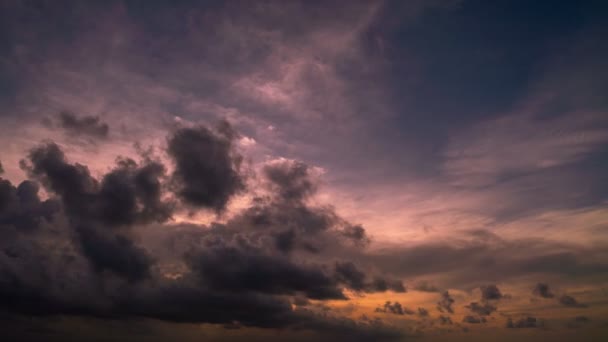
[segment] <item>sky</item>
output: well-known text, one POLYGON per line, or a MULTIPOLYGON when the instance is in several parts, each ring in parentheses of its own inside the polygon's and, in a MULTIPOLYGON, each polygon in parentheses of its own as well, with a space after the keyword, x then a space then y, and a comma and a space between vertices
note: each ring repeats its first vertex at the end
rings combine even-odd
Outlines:
POLYGON ((604 1, 442 0, 366 1, 138 1, 0 0, 0 312, 3 340, 28 341, 398 341, 600 341, 608 337, 608 8, 604 1))

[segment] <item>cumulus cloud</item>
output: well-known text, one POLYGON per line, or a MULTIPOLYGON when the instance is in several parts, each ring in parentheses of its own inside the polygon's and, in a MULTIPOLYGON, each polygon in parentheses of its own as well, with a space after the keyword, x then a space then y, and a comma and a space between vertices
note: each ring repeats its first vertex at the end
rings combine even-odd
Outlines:
MULTIPOLYGON (((40 200, 36 183, 30 179, 17 186, 0 179, 0 226, 6 238, 2 243, 4 253, 0 253, 0 295, 2 308, 10 313, 46 315, 71 315, 103 318, 124 317, 144 317, 173 322, 211 323, 266 328, 308 329, 341 335, 353 333, 390 339, 401 334, 380 323, 323 316, 313 304, 292 306, 292 302, 307 303, 311 300, 349 300, 344 290, 366 293, 391 291, 406 292, 402 281, 349 260, 350 255, 362 253, 361 246, 353 243, 366 237, 364 228, 340 217, 330 208, 311 205, 307 200, 315 183, 311 174, 299 172, 309 168, 303 162, 265 172, 269 193, 267 197, 255 199, 252 204, 222 223, 214 222, 207 226, 170 223, 172 215, 180 206, 222 210, 242 179, 231 151, 230 142, 236 135, 229 125, 222 125, 215 131, 202 127, 182 129, 170 136, 168 153, 176 164, 176 172, 167 176, 163 163, 144 155, 140 161, 119 157, 115 166, 104 174, 95 177, 86 165, 70 162, 60 146, 51 142, 33 148, 20 164, 30 177, 43 185, 51 198, 40 200), (194 185, 197 194, 191 199, 183 193, 185 184, 194 185), (203 194, 203 187, 218 180, 225 184, 203 194), (229 163, 236 183, 228 180, 222 172, 227 171, 229 163), (220 163, 219 169, 211 170, 205 167, 220 163), (39 248, 44 245, 56 245, 54 249, 39 248), (192 165, 186 158, 195 159, 192 165)), ((391 304, 388 311, 414 314, 397 304, 391 304)))
POLYGON ((492 314, 497 309, 496 306, 494 306, 486 302, 487 303, 480 304, 476 302, 471 302, 469 305, 465 306, 467 308, 480 316, 487 316, 492 314))
POLYGON ((441 293, 440 299, 437 303, 437 309, 441 312, 446 312, 450 314, 454 313, 452 306, 455 301, 450 295, 448 291, 446 291, 441 293))
POLYGON ((59 117, 58 124, 60 128, 64 129, 66 134, 73 135, 81 135, 104 139, 108 137, 109 133, 109 125, 101 121, 101 119, 97 116, 85 116, 79 117, 72 113, 68 112, 60 112, 59 117))
POLYGON ((532 292, 535 296, 538 296, 544 298, 553 298, 554 294, 550 291, 549 285, 545 283, 538 283, 535 287, 532 292))
POLYGON ((477 317, 468 315, 463 318, 463 322, 473 324, 485 323, 486 321, 487 320, 483 317, 477 317))
POLYGON ((572 307, 576 307, 583 308, 588 306, 586 305, 578 302, 574 297, 567 295, 563 294, 559 299, 559 303, 563 305, 563 306, 572 307))
POLYGON ((481 292, 482 296, 482 300, 495 300, 503 298, 503 296, 501 292, 497 286, 493 284, 489 284, 491 285, 485 285, 480 287, 481 292))
POLYGON ((215 132, 204 126, 192 128, 181 128, 175 131, 168 141, 168 153, 175 165, 175 169, 172 175, 172 185, 177 195, 184 203, 197 207, 210 209, 220 212, 224 210, 231 197, 244 189, 244 181, 239 169, 242 157, 234 151, 233 145, 235 134, 229 124, 226 123, 215 132))
POLYGON ((529 317, 524 317, 519 319, 513 320, 512 318, 508 318, 506 325, 507 328, 516 328, 514 329, 523 328, 534 328, 538 327, 542 325, 542 322, 535 317, 527 316, 529 317))
POLYGON ((376 312, 389 313, 397 315, 412 315, 416 313, 414 311, 404 307, 398 302, 395 302, 387 301, 383 306, 375 309, 376 312))

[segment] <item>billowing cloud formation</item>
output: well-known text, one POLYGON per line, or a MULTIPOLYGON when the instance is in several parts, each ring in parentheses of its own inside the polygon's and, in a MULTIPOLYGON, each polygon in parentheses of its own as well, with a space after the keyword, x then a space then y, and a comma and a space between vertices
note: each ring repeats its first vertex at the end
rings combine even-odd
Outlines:
POLYGON ((52 200, 47 200, 41 201, 38 195, 39 189, 37 183, 27 180, 22 182, 16 187, 12 185, 9 181, 0 178, 0 226, 7 226, 3 230, 11 229, 20 232, 26 232, 38 229, 42 221, 50 221, 52 217, 59 209, 59 202, 52 200))
POLYGON ((506 326, 508 328, 532 328, 539 327, 542 323, 537 318, 533 317, 524 317, 514 321, 510 318, 508 318, 506 326))
POLYGON ((488 285, 485 285, 480 287, 481 292, 482 296, 482 300, 494 300, 501 299, 503 296, 501 292, 496 285, 492 284, 488 285))
POLYGON ((587 307, 587 305, 583 304, 578 302, 574 297, 567 295, 563 294, 559 299, 559 303, 565 306, 572 307, 577 307, 581 308, 583 307, 587 307))
POLYGON ((65 134, 76 135, 84 135, 99 138, 107 138, 109 133, 109 125, 101 121, 99 117, 95 116, 88 116, 78 117, 72 113, 68 112, 61 112, 59 115, 59 120, 58 125, 67 132, 65 134))
POLYGON ((543 298, 553 298, 554 294, 550 291, 549 285, 544 283, 538 283, 533 290, 533 294, 537 296, 539 296, 543 298))
POLYGON ((465 306, 467 308, 480 316, 487 316, 492 314, 492 312, 496 311, 496 307, 488 303, 478 304, 480 303, 475 302, 471 302, 469 305, 465 306))
POLYGON ((164 174, 164 165, 149 160, 139 166, 135 161, 128 159, 119 160, 116 167, 99 181, 90 175, 87 166, 68 163, 62 151, 58 145, 51 143, 33 149, 29 154, 30 164, 22 163, 31 176, 38 179, 52 192, 58 195, 62 202, 64 210, 70 224, 77 234, 82 250, 96 271, 101 272, 108 270, 134 281, 148 276, 151 261, 145 250, 134 245, 123 229, 137 223, 164 222, 171 216, 171 206, 161 200, 161 188, 160 179, 164 174))
MULTIPOLYGON (((310 329, 331 334, 356 334, 377 338, 395 338, 400 334, 379 323, 324 316, 304 306, 293 309, 294 300, 349 300, 343 289, 359 292, 404 292, 405 288, 401 281, 356 265, 347 255, 361 252, 359 241, 366 237, 364 229, 341 218, 330 208, 310 206, 307 201, 317 183, 310 175, 297 171, 308 169, 303 163, 266 167, 269 196, 254 200, 252 205, 223 223, 213 223, 207 226, 175 224, 167 225, 178 205, 171 198, 179 198, 188 209, 197 206, 220 211, 240 188, 242 180, 230 145, 235 133, 226 124, 215 132, 203 127, 180 129, 170 137, 168 153, 176 164, 176 171, 167 177, 163 163, 145 156, 139 161, 119 157, 114 168, 96 178, 84 164, 70 163, 59 145, 50 142, 33 148, 21 165, 32 178, 43 185, 52 198, 42 201, 38 196, 37 183, 28 180, 15 187, 5 179, 0 181, 0 226, 5 237, 0 261, 2 309, 13 313, 45 315, 80 315, 98 317, 143 317, 175 322, 193 322, 276 328, 310 329), (337 250, 343 251, 344 255, 332 254, 337 250), (44 245, 52 245, 57 248, 40 248, 44 245), (358 234, 351 234, 355 226, 358 234)), ((405 312, 397 302, 394 312, 405 312)))
POLYGON ((213 209, 218 212, 224 210, 230 198, 244 188, 244 183, 242 177, 239 173, 241 158, 233 149, 233 141, 236 135, 229 124, 224 122, 215 132, 203 126, 192 128, 179 128, 168 140, 168 152, 175 164, 175 169, 172 175, 172 184, 178 197, 185 203, 197 207, 213 209))
POLYGON ((405 315, 403 314, 411 315, 415 314, 415 311, 409 309, 402 306, 399 302, 395 302, 387 301, 382 307, 376 308, 375 312, 389 313, 399 315, 405 315))
POLYGON ((485 323, 486 321, 487 320, 483 317, 477 317, 468 315, 463 318, 463 322, 473 324, 485 323))
POLYGON ((452 307, 452 305, 455 301, 450 295, 448 291, 446 291, 442 293, 440 299, 437 303, 437 309, 441 312, 446 312, 451 314, 455 312, 454 311, 452 307))

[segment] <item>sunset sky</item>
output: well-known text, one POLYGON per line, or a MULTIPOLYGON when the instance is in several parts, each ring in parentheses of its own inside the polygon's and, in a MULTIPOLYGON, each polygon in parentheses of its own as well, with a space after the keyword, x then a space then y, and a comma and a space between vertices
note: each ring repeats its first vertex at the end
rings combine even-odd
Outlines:
POLYGON ((443 0, 367 1, 143 1, 0 0, 0 325, 4 341, 608 341, 608 5, 605 1, 443 0))

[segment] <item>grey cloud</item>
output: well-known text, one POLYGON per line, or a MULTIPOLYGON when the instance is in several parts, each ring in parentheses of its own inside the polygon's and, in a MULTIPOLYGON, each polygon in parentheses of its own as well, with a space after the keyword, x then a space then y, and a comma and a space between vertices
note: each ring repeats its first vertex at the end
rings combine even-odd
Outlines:
POLYGON ((487 316, 492 314, 497 309, 496 306, 490 305, 492 304, 486 303, 480 304, 476 302, 471 302, 469 305, 465 306, 467 308, 480 316, 487 316))
POLYGON ((85 116, 79 117, 69 112, 61 112, 59 115, 59 126, 65 130, 66 134, 75 135, 85 135, 97 138, 107 138, 109 133, 109 128, 108 124, 101 122, 100 118, 96 116, 85 116))
POLYGON ((567 295, 563 294, 559 299, 559 303, 563 305, 563 306, 572 307, 576 307, 583 308, 588 306, 586 305, 578 302, 574 297, 567 295))
POLYGON ((406 290, 401 281, 395 280, 386 280, 380 277, 375 277, 370 283, 366 274, 362 271, 352 262, 338 262, 335 266, 335 273, 338 280, 346 285, 350 288, 356 291, 375 292, 383 292, 390 290, 397 292, 405 292, 406 290))
POLYGON ((30 165, 22 161, 23 166, 31 176, 41 180, 48 190, 59 196, 70 224, 75 231, 81 248, 95 270, 101 272, 109 270, 132 281, 140 280, 148 275, 152 262, 144 249, 135 246, 125 232, 121 232, 118 228, 127 227, 136 223, 163 222, 170 218, 171 207, 161 200, 160 179, 164 173, 164 165, 147 160, 142 166, 129 159, 119 161, 117 167, 102 177, 101 182, 91 176, 86 166, 68 163, 61 149, 56 144, 50 143, 33 149, 29 156, 30 165))
POLYGON ((508 318, 506 325, 507 328, 534 328, 539 327, 543 324, 542 323, 541 321, 534 317, 526 317, 518 319, 514 321, 513 320, 512 318, 508 318))
POLYGON ((278 188, 278 192, 282 199, 286 201, 302 201, 311 195, 316 191, 317 185, 311 178, 309 167, 305 164, 301 162, 297 162, 283 161, 285 162, 275 163, 264 167, 264 172, 267 178, 278 188))
MULTIPOLYGON (((342 288, 368 292, 406 290, 400 281, 388 280, 346 261, 336 264, 307 261, 299 253, 312 253, 303 249, 287 254, 274 246, 277 229, 289 221, 297 234, 287 238, 300 247, 309 236, 334 247, 347 246, 341 233, 346 222, 331 211, 310 207, 304 203, 280 204, 271 199, 260 202, 224 224, 214 223, 207 227, 195 226, 186 231, 165 227, 172 211, 172 204, 163 201, 166 178, 162 164, 147 159, 139 163, 129 159, 119 159, 116 167, 98 179, 93 177, 86 166, 69 163, 59 145, 47 144, 32 150, 22 166, 32 177, 42 182, 52 198, 48 203, 56 203, 60 221, 48 223, 53 234, 32 232, 21 237, 11 235, 3 246, 13 246, 0 255, 0 296, 2 309, 14 314, 37 315, 70 315, 102 318, 150 318, 173 322, 212 323, 298 330, 305 329, 348 338, 395 339, 402 334, 376 321, 359 321, 321 316, 313 310, 292 310, 290 297, 306 302, 310 299, 347 299, 342 288), (181 276, 174 279, 164 277, 162 269, 175 261, 186 267, 181 276), (137 234, 144 231, 163 236, 157 241, 137 234), (51 243, 58 248, 51 250, 38 247, 51 243), (258 209, 265 214, 258 218, 258 209)), ((27 203, 30 213, 42 203, 37 196, 37 187, 29 180, 16 188, 2 179, 1 190, 2 215, 17 202, 27 203)))
POLYGON ((503 296, 501 292, 496 285, 492 284, 488 285, 485 285, 480 287, 481 292, 482 296, 482 300, 494 300, 501 299, 503 296))
POLYGON ((535 287, 532 292, 534 295, 539 296, 543 298, 553 298, 554 294, 550 291, 549 285, 544 283, 538 283, 535 287))
POLYGON ((455 301, 454 300, 450 295, 448 291, 446 291, 441 293, 440 298, 440 299, 437 303, 437 309, 441 312, 446 312, 450 314, 454 313, 452 306, 455 301))
POLYGON ((181 128, 175 131, 168 141, 168 153, 175 164, 175 169, 172 175, 172 185, 177 196, 185 203, 192 206, 211 209, 220 212, 224 210, 230 198, 244 189, 244 182, 239 171, 241 157, 233 150, 233 143, 234 135, 231 129, 226 128, 226 124, 222 124, 217 133, 203 126, 194 128, 181 128))
POLYGON ((376 312, 389 313, 397 315, 412 315, 416 313, 414 311, 404 307, 398 302, 395 302, 387 301, 383 306, 375 309, 376 312))
POLYGON ((454 324, 449 316, 446 316, 440 315, 438 318, 439 323, 442 325, 449 325, 454 324))
MULTIPOLYGON (((7 226, 12 228, 19 232, 28 232, 37 229, 42 221, 50 221, 55 214, 59 211, 60 207, 59 203, 55 200, 49 199, 42 201, 38 195, 38 185, 34 182, 27 180, 20 183, 16 188, 10 181, 0 178, 0 226, 7 226)), ((5 231, 6 227, 1 230, 5 231)))
POLYGON ((487 320, 483 317, 477 317, 468 315, 463 318, 463 322, 473 324, 485 323, 486 321, 487 320))
POLYGON ((327 272, 318 265, 302 265, 283 258, 261 253, 255 249, 221 246, 211 246, 189 257, 189 261, 194 272, 200 275, 201 282, 207 287, 220 291, 229 291, 240 292, 249 291, 276 294, 294 295, 299 292, 304 293, 307 297, 315 299, 346 299, 342 291, 327 272))

